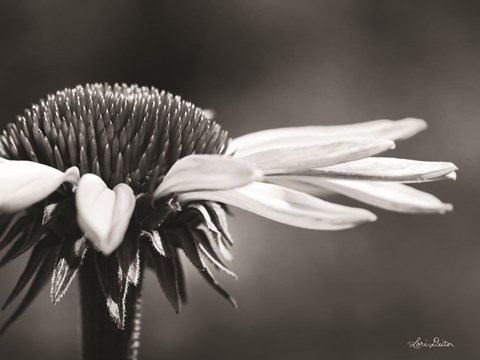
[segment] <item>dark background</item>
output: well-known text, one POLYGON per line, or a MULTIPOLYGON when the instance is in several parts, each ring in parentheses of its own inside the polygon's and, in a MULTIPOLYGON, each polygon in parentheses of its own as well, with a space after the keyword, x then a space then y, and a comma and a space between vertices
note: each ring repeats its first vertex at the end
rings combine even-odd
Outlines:
MULTIPOLYGON (((217 110, 217 120, 235 136, 261 129, 284 126, 315 124, 342 124, 380 118, 424 117, 430 124, 429 130, 402 144, 390 155, 426 160, 454 161, 460 168, 458 181, 421 185, 456 207, 449 215, 420 216, 396 214, 378 210, 379 222, 342 232, 315 232, 287 227, 238 210, 229 224, 236 239, 233 268, 239 276, 238 282, 219 276, 239 301, 240 309, 235 312, 189 268, 188 277, 191 303, 178 316, 170 309, 152 273, 146 279, 142 359, 475 359, 480 357, 478 341, 480 316, 479 168, 480 105, 480 1, 176 1, 14 1, 0 4, 0 118, 3 124, 13 120, 23 109, 52 91, 88 82, 121 82, 155 86, 179 94, 200 106, 217 110), (429 340, 437 336, 455 343, 454 349, 412 350, 405 343, 420 336, 429 340)), ((46 289, 29 310, 0 341, 0 359, 71 359, 79 355, 78 294, 75 284, 58 306, 52 306, 46 289)), ((26 257, 0 270, 0 293, 4 299, 15 283, 26 257)))

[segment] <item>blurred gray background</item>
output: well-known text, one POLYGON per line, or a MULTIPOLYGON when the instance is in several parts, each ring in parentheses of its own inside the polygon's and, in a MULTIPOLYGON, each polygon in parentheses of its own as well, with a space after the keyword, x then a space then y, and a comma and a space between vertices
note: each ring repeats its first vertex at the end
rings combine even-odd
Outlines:
MULTIPOLYGON (((475 359, 480 357, 479 333, 480 325, 479 159, 480 155, 480 1, 264 1, 86 1, 82 2, 19 0, 0 4, 0 118, 3 125, 47 93, 86 82, 121 82, 155 86, 179 94, 200 106, 216 109, 218 121, 234 136, 266 128, 297 125, 350 123, 380 118, 420 117, 429 121, 429 130, 402 144, 390 155, 417 159, 454 161, 461 169, 458 180, 420 186, 456 206, 454 212, 445 216, 417 216, 396 214, 374 209, 379 216, 378 222, 343 232, 315 232, 292 228, 239 211, 230 222, 235 241, 233 267, 240 280, 217 276, 239 301, 239 311, 232 310, 190 267, 187 272, 191 301, 178 316, 171 310, 152 274, 147 274, 141 359, 475 359), (430 339, 437 336, 456 344, 454 349, 413 350, 406 343, 419 337, 430 339)), ((0 359, 69 359, 79 357, 78 292, 75 284, 60 304, 54 307, 50 302, 47 288, 28 311, 0 340, 0 359)), ((27 256, 0 270, 0 293, 4 299, 15 284, 27 256)), ((0 321, 7 319, 8 312, 0 314, 0 321)))

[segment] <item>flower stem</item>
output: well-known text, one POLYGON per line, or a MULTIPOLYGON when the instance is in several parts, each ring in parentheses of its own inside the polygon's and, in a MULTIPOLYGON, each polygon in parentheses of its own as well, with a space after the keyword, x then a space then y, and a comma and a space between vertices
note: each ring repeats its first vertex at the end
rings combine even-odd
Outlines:
POLYGON ((125 330, 119 330, 109 315, 106 305, 105 298, 100 285, 96 272, 93 253, 90 250, 86 255, 83 264, 80 269, 80 289, 81 303, 83 359, 86 360, 137 360, 140 341, 141 319, 141 291, 143 274, 141 274, 138 287, 130 286, 126 301, 126 310, 128 315, 125 321, 125 330))

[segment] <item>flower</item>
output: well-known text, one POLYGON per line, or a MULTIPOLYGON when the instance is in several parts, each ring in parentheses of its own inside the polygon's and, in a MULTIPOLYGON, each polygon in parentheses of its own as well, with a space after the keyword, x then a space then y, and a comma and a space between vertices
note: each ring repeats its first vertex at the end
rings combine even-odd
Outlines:
POLYGON ((11 246, 0 263, 3 264, 33 248, 24 271, 6 302, 5 307, 34 279, 25 297, 4 328, 11 324, 32 301, 46 282, 51 279, 51 299, 55 303, 61 299, 87 257, 92 258, 110 315, 120 329, 125 326, 127 292, 139 285, 144 265, 154 270, 166 296, 176 312, 185 298, 185 284, 179 253, 181 249, 212 287, 235 306, 235 301, 214 279, 207 263, 235 277, 222 258, 232 260, 228 248, 233 242, 228 230, 225 212, 229 204, 276 221, 308 229, 327 230, 345 229, 376 220, 376 216, 368 210, 335 204, 322 199, 332 193, 339 193, 372 205, 395 211, 444 213, 452 208, 433 196, 403 184, 454 178, 457 168, 451 163, 406 160, 373 156, 394 147, 394 140, 405 139, 426 128, 425 122, 417 119, 381 120, 346 126, 306 127, 268 130, 250 134, 229 141, 227 133, 212 119, 213 112, 204 113, 193 105, 163 91, 135 86, 93 84, 60 91, 35 105, 7 127, 0 137, 0 230, 0 249, 11 246))

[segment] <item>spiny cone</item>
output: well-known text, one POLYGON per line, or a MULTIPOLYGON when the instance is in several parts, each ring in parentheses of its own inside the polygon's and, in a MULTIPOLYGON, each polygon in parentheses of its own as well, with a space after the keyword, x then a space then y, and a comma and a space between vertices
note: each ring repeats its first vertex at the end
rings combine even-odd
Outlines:
POLYGON ((232 244, 226 225, 224 209, 218 204, 211 202, 198 202, 181 207, 174 197, 153 202, 152 194, 170 168, 178 159, 191 154, 221 154, 227 149, 228 133, 192 104, 166 92, 151 88, 123 85, 93 84, 59 91, 34 105, 12 123, 8 124, 0 137, 0 157, 12 160, 27 160, 42 163, 63 171, 72 166, 77 166, 82 174, 91 173, 98 175, 111 188, 120 183, 128 183, 137 197, 136 207, 123 242, 113 254, 107 257, 95 251, 80 230, 76 221, 75 200, 71 185, 65 184, 46 199, 21 212, 0 215, 0 250, 10 245, 0 264, 4 264, 33 248, 25 269, 5 304, 4 309, 31 282, 30 288, 17 309, 4 325, 2 332, 24 311, 46 283, 51 279, 51 299, 55 304, 63 297, 88 252, 93 253, 98 276, 110 315, 119 328, 123 328, 125 319, 125 299, 129 286, 137 286, 143 263, 153 269, 168 300, 177 312, 185 298, 185 282, 178 250, 183 250, 186 256, 212 286, 235 306, 235 302, 215 280, 204 262, 205 258, 217 268, 231 274, 216 251, 228 254, 227 246, 232 244))

